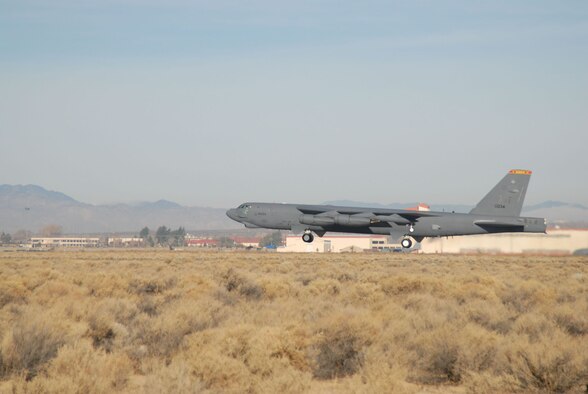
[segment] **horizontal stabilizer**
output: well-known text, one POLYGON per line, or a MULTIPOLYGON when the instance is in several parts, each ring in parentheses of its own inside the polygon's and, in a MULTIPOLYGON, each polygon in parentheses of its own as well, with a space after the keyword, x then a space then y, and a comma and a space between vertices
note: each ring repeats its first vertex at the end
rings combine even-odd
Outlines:
POLYGON ((515 219, 516 220, 480 220, 474 221, 474 224, 486 229, 502 229, 523 230, 525 225, 521 222, 515 219))
POLYGON ((499 220, 488 219, 482 220, 478 220, 474 221, 474 224, 478 225, 493 226, 520 226, 524 225, 522 220, 517 219, 519 218, 512 218, 514 219, 510 220, 507 218, 502 219, 502 218, 499 220))

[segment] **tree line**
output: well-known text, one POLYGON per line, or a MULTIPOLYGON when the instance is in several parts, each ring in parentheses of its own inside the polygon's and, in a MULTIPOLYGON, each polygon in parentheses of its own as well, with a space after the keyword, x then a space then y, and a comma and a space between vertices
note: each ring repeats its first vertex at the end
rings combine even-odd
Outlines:
POLYGON ((185 239, 186 233, 185 228, 180 226, 178 229, 174 230, 165 226, 160 226, 153 235, 151 231, 146 225, 139 233, 139 237, 143 239, 146 243, 152 246, 158 245, 163 246, 176 247, 185 245, 185 239))

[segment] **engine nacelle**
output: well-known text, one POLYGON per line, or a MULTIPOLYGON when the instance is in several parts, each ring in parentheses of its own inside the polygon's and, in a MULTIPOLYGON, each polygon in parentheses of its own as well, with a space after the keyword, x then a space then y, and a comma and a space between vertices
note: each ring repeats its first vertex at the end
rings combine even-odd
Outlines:
POLYGON ((323 226, 328 226, 337 225, 347 227, 360 227, 369 226, 374 223, 374 219, 368 217, 342 214, 338 214, 334 216, 326 216, 316 215, 304 214, 299 217, 300 224, 323 226))
POLYGON ((340 214, 335 217, 335 224, 342 226, 357 227, 362 227, 371 225, 374 222, 369 217, 350 215, 340 214))
POLYGON ((299 221, 301 224, 321 226, 327 226, 334 225, 336 220, 332 217, 315 215, 305 214, 304 214, 299 217, 299 221))
POLYGON ((394 214, 390 215, 385 215, 377 216, 376 218, 381 221, 384 222, 394 223, 398 225, 402 225, 411 224, 411 221, 397 214, 394 214))

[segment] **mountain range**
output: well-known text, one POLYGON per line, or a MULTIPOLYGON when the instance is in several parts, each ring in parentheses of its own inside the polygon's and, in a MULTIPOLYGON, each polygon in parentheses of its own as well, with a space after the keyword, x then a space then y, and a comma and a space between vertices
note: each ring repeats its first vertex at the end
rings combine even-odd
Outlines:
POLYGON ((237 229, 243 227, 228 218, 225 214, 226 209, 202 207, 186 207, 170 201, 163 200, 133 204, 94 205, 78 201, 60 192, 50 191, 35 185, 0 185, 0 231, 13 232, 23 229, 35 232, 50 224, 60 225, 65 233, 73 234, 80 233, 139 232, 145 225, 154 230, 163 225, 173 228, 183 227, 189 230, 212 230, 237 229))
MULTIPOLYGON (((166 200, 128 204, 92 205, 78 201, 60 192, 47 190, 37 185, 0 185, 0 231, 12 233, 19 230, 25 230, 36 232, 48 225, 60 225, 65 233, 73 234, 82 233, 137 232, 146 225, 153 230, 162 225, 174 228, 182 226, 188 230, 231 230, 242 229, 241 225, 230 220, 225 214, 225 209, 202 207, 188 207, 166 200)), ((555 201, 547 201, 543 203, 529 206, 523 209, 523 215, 547 218, 550 223, 555 224, 588 227, 588 206, 555 201)), ((400 209, 418 205, 415 203, 403 203, 381 204, 342 200, 325 202, 325 204, 361 207, 393 208, 400 209)), ((468 212, 473 206, 461 205, 439 205, 431 204, 431 210, 443 211, 468 212)))

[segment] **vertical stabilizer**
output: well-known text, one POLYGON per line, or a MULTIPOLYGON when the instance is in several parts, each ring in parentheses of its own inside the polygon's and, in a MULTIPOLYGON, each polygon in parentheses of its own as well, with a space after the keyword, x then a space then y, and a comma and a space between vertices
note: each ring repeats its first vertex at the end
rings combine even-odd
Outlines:
POLYGON ((483 215, 506 216, 520 216, 525 196, 532 171, 526 170, 511 170, 477 205, 470 213, 483 215))

